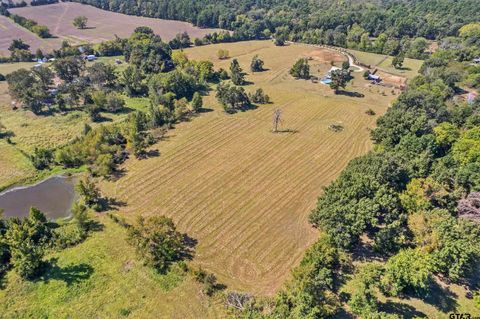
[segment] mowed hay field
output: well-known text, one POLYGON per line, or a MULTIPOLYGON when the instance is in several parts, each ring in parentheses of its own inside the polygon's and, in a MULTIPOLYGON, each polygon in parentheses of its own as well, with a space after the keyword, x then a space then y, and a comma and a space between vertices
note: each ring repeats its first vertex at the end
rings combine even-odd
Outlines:
POLYGON ((347 89, 365 97, 335 96, 329 87, 309 81, 293 79, 287 71, 299 57, 315 57, 310 62, 312 73, 322 74, 329 70, 332 58, 339 65, 344 58, 336 53, 301 45, 275 47, 270 41, 252 41, 193 48, 185 51, 191 59, 210 59, 219 67, 228 68, 231 60, 217 61, 216 54, 219 48, 228 49, 232 58, 237 58, 246 72, 255 53, 264 59, 267 71, 246 77, 255 84, 245 87, 250 92, 261 86, 271 97, 274 104, 261 106, 257 109, 231 115, 225 114, 216 101, 213 91, 204 101, 207 111, 188 122, 180 124, 162 141, 152 148, 159 150, 159 156, 141 160, 129 159, 123 167, 125 175, 115 182, 103 182, 101 186, 104 193, 127 203, 119 211, 131 220, 140 215, 164 214, 172 217, 182 232, 186 232, 198 241, 197 252, 193 262, 212 272, 230 288, 270 296, 281 286, 308 246, 314 242, 318 234, 308 223, 307 217, 323 187, 329 184, 347 164, 350 159, 365 153, 372 147, 369 137, 369 128, 374 127, 376 117, 366 115, 365 111, 371 108, 380 116, 396 96, 377 87, 370 88, 359 72, 347 89), (272 113, 275 108, 282 109, 282 133, 272 134, 272 113), (345 129, 335 134, 327 128, 332 124, 343 124, 345 129))
POLYGON ((31 46, 30 48, 34 53, 36 49, 41 48, 41 49, 49 52, 56 48, 60 47, 61 43, 61 40, 57 38, 47 39, 43 39, 37 36, 37 35, 13 22, 12 20, 0 14, 0 56, 7 56, 11 53, 7 50, 13 40, 19 38, 23 40, 31 46))
MULTIPOLYGON (((136 27, 141 26, 147 26, 151 28, 166 41, 171 40, 177 34, 186 31, 192 38, 201 37, 205 34, 220 30, 216 29, 202 29, 185 22, 132 16, 112 12, 96 8, 92 6, 69 2, 61 2, 56 4, 39 6, 30 6, 19 8, 10 9, 11 12, 33 20, 42 25, 46 25, 54 36, 58 37, 58 39, 48 39, 48 41, 68 40, 71 44, 92 43, 98 43, 104 41, 113 39, 116 35, 123 38, 130 36, 136 27), (82 30, 78 29, 71 24, 76 16, 86 16, 88 19, 87 28, 82 30)), ((2 46, 0 46, 0 50, 6 50, 11 41, 7 42, 6 47, 2 40, 2 46)), ((51 51, 49 47, 44 47, 40 46, 47 51, 51 51)), ((25 39, 27 43, 31 43, 25 39)))

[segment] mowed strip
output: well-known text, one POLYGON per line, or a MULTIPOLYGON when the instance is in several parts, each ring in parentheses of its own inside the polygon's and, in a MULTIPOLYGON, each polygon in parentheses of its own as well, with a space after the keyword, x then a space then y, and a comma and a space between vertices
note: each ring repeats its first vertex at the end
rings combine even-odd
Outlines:
POLYGON ((185 22, 132 16, 112 12, 96 8, 92 6, 69 2, 61 2, 56 4, 32 7, 32 6, 10 9, 11 12, 28 18, 48 27, 53 35, 68 40, 73 44, 90 43, 98 43, 106 40, 110 40, 117 36, 125 38, 131 35, 136 27, 143 26, 147 26, 151 28, 166 41, 171 40, 177 33, 186 32, 193 38, 202 37, 219 29, 202 29, 185 22), (73 19, 78 16, 84 16, 88 18, 87 28, 80 30, 72 25, 73 19))
MULTIPOLYGON (((198 240, 197 251, 194 262, 213 272, 230 288, 270 295, 278 289, 288 276, 291 268, 299 262, 306 248, 315 241, 317 234, 308 223, 308 213, 315 206, 316 200, 323 187, 333 180, 352 158, 365 153, 371 148, 368 128, 373 127, 375 118, 364 114, 369 107, 381 114, 394 97, 368 91, 360 74, 349 89, 365 93, 365 98, 335 96, 327 86, 302 80, 296 81, 288 75, 289 68, 299 57, 308 56, 312 51, 312 47, 302 46, 275 47, 268 41, 249 42, 193 48, 186 51, 191 59, 202 59, 214 57, 219 48, 228 48, 232 57, 237 57, 245 71, 255 53, 265 60, 268 71, 248 76, 248 80, 256 83, 245 88, 251 91, 261 86, 275 103, 261 106, 257 109, 232 115, 225 114, 215 100, 213 91, 205 100, 205 106, 210 110, 171 131, 165 140, 154 146, 159 152, 160 156, 142 160, 129 159, 124 167, 126 175, 114 182, 103 182, 102 187, 104 192, 128 203, 120 211, 130 218, 142 215, 164 214, 172 217, 178 225, 179 229, 198 240), (283 128, 289 132, 272 134, 272 113, 275 108, 282 108, 283 128), (334 133, 328 129, 329 125, 339 123, 345 127, 342 132, 334 133)), ((314 72, 327 70, 331 64, 312 60, 311 65, 314 72)), ((212 58, 217 67, 228 67, 229 61, 218 61, 212 58)))

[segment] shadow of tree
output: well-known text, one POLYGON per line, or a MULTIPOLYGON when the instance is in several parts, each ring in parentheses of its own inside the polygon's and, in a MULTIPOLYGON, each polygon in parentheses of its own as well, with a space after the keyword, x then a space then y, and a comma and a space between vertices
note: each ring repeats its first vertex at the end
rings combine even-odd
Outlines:
POLYGON ((352 92, 343 90, 339 90, 335 93, 338 95, 342 95, 350 97, 354 97, 361 98, 365 97, 365 95, 361 93, 357 92, 352 92))
POLYGON ((422 295, 415 296, 422 300, 426 303, 431 305, 443 312, 451 312, 457 309, 458 305, 457 298, 458 296, 452 292, 447 288, 441 287, 436 281, 432 281, 429 286, 422 295))
POLYGON ((412 319, 418 317, 423 318, 427 318, 427 316, 423 313, 417 310, 412 306, 405 304, 401 303, 397 303, 390 300, 385 303, 381 303, 379 306, 379 310, 386 313, 391 314, 395 314, 399 315, 403 318, 408 319, 412 319))
POLYGON ((87 264, 83 263, 75 265, 71 265, 61 268, 63 267, 58 266, 58 258, 50 259, 45 268, 43 275, 39 277, 36 281, 43 281, 47 283, 51 280, 60 280, 65 282, 69 286, 80 283, 85 280, 89 279, 94 271, 93 267, 87 264))
POLYGON ((195 239, 186 234, 182 234, 183 236, 183 240, 184 248, 179 257, 180 260, 186 259, 190 260, 193 259, 195 252, 195 248, 199 241, 195 239))

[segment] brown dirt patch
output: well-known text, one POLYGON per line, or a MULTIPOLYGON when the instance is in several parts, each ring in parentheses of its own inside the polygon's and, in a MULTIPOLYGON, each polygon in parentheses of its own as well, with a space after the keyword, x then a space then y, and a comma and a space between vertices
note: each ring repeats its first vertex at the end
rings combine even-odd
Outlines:
POLYGON ((334 62, 342 62, 347 60, 347 58, 342 54, 333 50, 325 49, 317 49, 308 53, 308 56, 319 62, 327 62, 329 63, 333 61, 334 62))

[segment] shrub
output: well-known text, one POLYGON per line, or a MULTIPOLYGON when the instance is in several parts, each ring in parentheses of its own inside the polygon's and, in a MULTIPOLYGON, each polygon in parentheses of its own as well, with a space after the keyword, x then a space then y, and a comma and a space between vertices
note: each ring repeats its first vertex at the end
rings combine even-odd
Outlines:
POLYGON ((128 229, 128 242, 135 247, 138 256, 143 260, 144 264, 153 268, 160 272, 166 272, 174 261, 181 259, 182 254, 185 250, 185 246, 182 235, 177 231, 173 222, 170 218, 163 216, 154 216, 146 218, 142 217, 138 218, 137 224, 128 229))
POLYGON ((398 296, 410 291, 419 292, 426 289, 432 277, 432 273, 431 269, 432 261, 430 255, 418 249, 404 249, 388 260, 385 266, 385 274, 381 280, 381 286, 383 291, 387 294, 393 296, 398 296))

